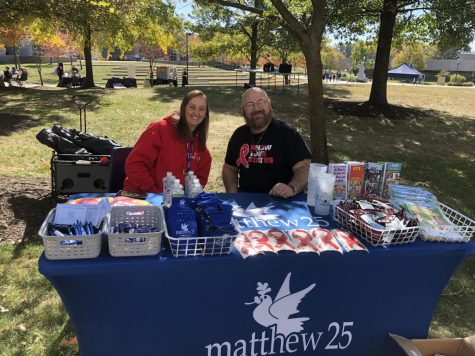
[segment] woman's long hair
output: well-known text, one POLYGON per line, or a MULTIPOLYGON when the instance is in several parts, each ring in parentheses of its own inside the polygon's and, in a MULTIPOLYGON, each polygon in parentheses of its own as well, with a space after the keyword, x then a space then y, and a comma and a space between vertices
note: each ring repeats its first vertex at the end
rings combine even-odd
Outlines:
POLYGON ((209 124, 209 108, 208 101, 205 94, 200 90, 193 90, 186 94, 182 101, 180 108, 180 117, 177 124, 177 136, 185 142, 193 137, 199 137, 200 149, 203 150, 206 148, 206 144, 208 132, 209 124), (205 99, 206 103, 206 113, 204 119, 193 132, 190 132, 189 128, 186 121, 185 114, 185 109, 188 104, 191 100, 197 96, 201 96, 205 99))

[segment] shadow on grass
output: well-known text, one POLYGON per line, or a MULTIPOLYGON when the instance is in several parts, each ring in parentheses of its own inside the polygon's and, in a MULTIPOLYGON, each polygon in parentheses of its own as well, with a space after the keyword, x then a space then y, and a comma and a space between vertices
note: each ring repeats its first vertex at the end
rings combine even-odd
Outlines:
POLYGON ((40 198, 26 195, 18 195, 20 196, 9 198, 8 200, 14 215, 14 219, 23 221, 25 225, 23 236, 20 239, 20 243, 16 244, 15 248, 12 255, 12 260, 16 259, 22 256, 23 250, 29 245, 40 245, 43 243, 37 234, 41 225, 48 213, 53 206, 53 202, 49 195, 41 197, 40 198))
POLYGON ((475 278, 475 258, 473 255, 454 275, 447 286, 444 290, 434 313, 429 335, 440 337, 464 337, 472 335, 475 329, 475 305, 473 301, 475 297, 475 283, 473 282, 475 278))
MULTIPOLYGON (((7 136, 11 134, 16 132, 25 131, 31 128, 36 127, 43 121, 41 120, 39 121, 32 117, 32 116, 20 114, 20 115, 5 113, 0 113, 0 136, 7 136)), ((48 121, 54 120, 56 122, 62 123, 63 117, 56 115, 51 115, 48 117, 48 121)))
POLYGON ((8 135, 18 131, 26 130, 32 127, 39 126, 52 121, 61 124, 63 123, 65 119, 53 111, 65 111, 79 114, 79 106, 71 100, 74 95, 90 95, 94 98, 92 102, 87 108, 88 111, 96 111, 100 106, 100 99, 105 95, 109 95, 107 91, 102 89, 93 89, 77 91, 73 89, 61 90, 40 90, 32 88, 13 88, 15 89, 0 92, 0 135, 8 135))
MULTIPOLYGON (((63 339, 70 340, 75 336, 75 333, 70 320, 68 316, 67 321, 62 329, 55 339, 53 339, 49 342, 49 346, 45 354, 48 355, 80 355, 79 349, 78 345, 73 345, 61 346, 61 342, 63 339)), ((60 307, 64 310, 64 305, 60 307)), ((59 321, 64 322, 63 319, 59 321)), ((66 313, 65 310, 63 315, 66 313)))
POLYGON ((475 120, 466 116, 454 116, 442 111, 392 105, 383 112, 369 108, 364 102, 341 102, 328 99, 327 126, 330 160, 336 162, 346 160, 375 161, 396 161, 404 163, 402 177, 411 183, 421 183, 432 190, 443 202, 471 216, 475 216, 475 201, 466 198, 466 194, 475 190, 475 141, 472 136, 475 131, 475 120))

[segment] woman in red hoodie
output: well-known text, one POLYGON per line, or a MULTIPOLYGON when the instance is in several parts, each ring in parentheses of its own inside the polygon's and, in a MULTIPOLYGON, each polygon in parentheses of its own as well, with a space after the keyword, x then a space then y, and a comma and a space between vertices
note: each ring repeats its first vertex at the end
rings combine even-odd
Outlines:
POLYGON ((204 93, 199 90, 193 90, 186 95, 181 104, 179 113, 173 113, 156 122, 151 123, 142 134, 128 157, 125 166, 126 177, 123 190, 133 192, 147 192, 158 193, 163 191, 163 178, 169 171, 184 184, 184 177, 188 171, 193 171, 203 188, 207 183, 211 165, 211 157, 206 145, 209 123, 209 111, 207 99, 204 93))

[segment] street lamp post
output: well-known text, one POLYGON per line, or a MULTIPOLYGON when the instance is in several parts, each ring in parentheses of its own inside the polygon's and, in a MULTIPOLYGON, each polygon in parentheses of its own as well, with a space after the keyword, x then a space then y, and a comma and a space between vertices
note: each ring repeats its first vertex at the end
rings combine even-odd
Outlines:
POLYGON ((191 33, 186 33, 186 71, 189 79, 189 54, 188 41, 188 37, 192 35, 191 33))
POLYGON ((458 71, 459 69, 460 59, 457 59, 457 64, 456 75, 455 82, 457 82, 458 78, 458 71))

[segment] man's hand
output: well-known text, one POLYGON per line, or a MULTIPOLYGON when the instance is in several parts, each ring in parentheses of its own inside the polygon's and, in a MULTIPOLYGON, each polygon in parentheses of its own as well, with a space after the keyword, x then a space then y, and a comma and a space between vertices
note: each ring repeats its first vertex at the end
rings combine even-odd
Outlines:
POLYGON ((295 192, 294 188, 290 185, 289 185, 282 183, 278 183, 269 191, 269 195, 286 199, 295 196, 295 192))
POLYGON ((234 193, 238 191, 238 171, 237 167, 232 166, 226 163, 223 164, 222 175, 222 179, 227 193, 234 193))

